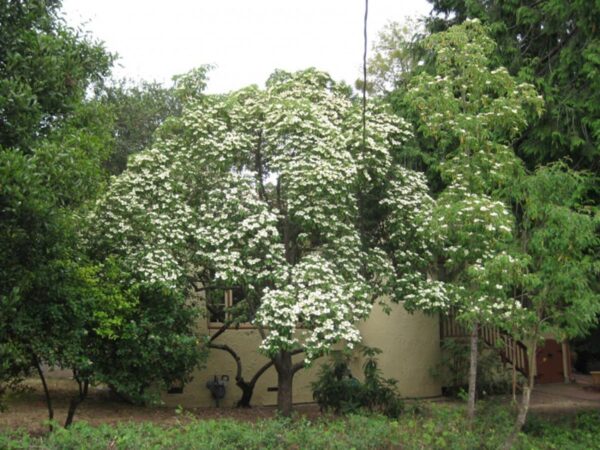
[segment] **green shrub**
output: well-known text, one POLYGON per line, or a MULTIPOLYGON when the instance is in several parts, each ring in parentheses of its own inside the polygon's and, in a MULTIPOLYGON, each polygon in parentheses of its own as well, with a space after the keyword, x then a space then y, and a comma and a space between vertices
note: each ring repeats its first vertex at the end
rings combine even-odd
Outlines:
MULTIPOLYGON (((442 343, 442 359, 430 372, 433 377, 443 383, 445 394, 452 397, 460 397, 462 392, 466 392, 468 385, 468 380, 470 349, 468 341, 458 339, 445 339, 442 343)), ((512 374, 510 366, 505 366, 496 350, 481 342, 478 353, 477 388, 477 394, 478 398, 494 395, 509 394, 512 389, 512 374)), ((521 374, 517 372, 517 383, 522 384, 523 378, 521 374)))
POLYGON ((332 411, 337 414, 356 413, 363 409, 373 412, 378 412, 390 417, 399 417, 403 409, 403 403, 397 391, 396 380, 383 378, 375 356, 381 352, 380 350, 366 347, 362 351, 366 361, 363 366, 364 382, 360 381, 352 375, 349 366, 349 356, 341 352, 333 352, 331 363, 323 365, 316 381, 312 383, 313 397, 320 406, 321 410, 332 411))

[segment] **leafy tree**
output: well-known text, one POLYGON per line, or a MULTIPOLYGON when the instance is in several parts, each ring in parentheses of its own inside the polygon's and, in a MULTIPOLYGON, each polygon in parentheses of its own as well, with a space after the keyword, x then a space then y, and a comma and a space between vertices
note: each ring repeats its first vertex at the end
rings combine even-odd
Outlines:
MULTIPOLYGON (((600 224, 598 208, 588 205, 589 191, 597 182, 597 178, 569 169, 565 163, 556 163, 536 169, 535 173, 520 179, 513 194, 519 211, 517 232, 522 250, 530 257, 529 271, 520 289, 520 301, 523 306, 521 327, 516 331, 528 346, 529 368, 534 367, 537 344, 549 335, 564 340, 584 335, 597 323, 600 304, 597 282, 600 265, 598 256, 600 248, 600 224)), ((515 430, 506 443, 505 448, 512 448, 512 444, 525 423, 535 379, 534 371, 530 369, 528 383, 525 387, 520 411, 515 424, 515 430)))
POLYGON ((365 149, 361 143, 359 108, 350 100, 348 87, 334 83, 326 74, 311 70, 296 73, 274 72, 264 91, 252 86, 225 96, 202 97, 187 104, 181 117, 170 124, 170 133, 160 132, 154 147, 134 156, 128 169, 112 185, 91 217, 92 236, 98 252, 120 254, 134 270, 141 283, 166 282, 176 289, 185 289, 189 282, 201 282, 205 289, 237 286, 244 294, 245 317, 253 322, 264 339, 260 349, 271 358, 278 374, 278 406, 283 413, 290 413, 293 374, 341 341, 351 347, 360 340, 355 321, 368 315, 372 298, 380 293, 373 281, 376 273, 384 281, 389 270, 383 252, 363 242, 359 224, 359 205, 357 194, 371 176, 383 176, 391 166, 390 146, 399 145, 409 133, 403 122, 377 109, 369 111, 369 133, 365 149), (305 359, 293 362, 292 355, 303 351, 305 359))
MULTIPOLYGON (((470 21, 430 36, 423 46, 432 53, 433 73, 425 71, 414 76, 403 98, 417 120, 417 127, 424 137, 434 142, 440 163, 435 166, 445 186, 431 208, 432 220, 422 226, 422 233, 432 233, 441 244, 436 251, 439 262, 438 276, 444 283, 439 289, 413 291, 406 296, 408 307, 432 311, 441 311, 457 307, 458 317, 471 327, 471 363, 469 381, 469 417, 473 417, 475 409, 478 328, 480 323, 498 323, 506 327, 506 323, 513 320, 520 307, 511 296, 511 289, 522 277, 526 262, 518 250, 513 236, 514 218, 507 202, 510 198, 508 190, 525 170, 510 145, 526 125, 526 118, 530 110, 540 110, 542 102, 531 85, 517 82, 504 68, 492 68, 491 55, 495 46, 479 22, 470 21)), ((407 263, 415 260, 415 256, 427 255, 426 250, 408 252, 407 263)))
MULTIPOLYGON (((421 21, 407 16, 402 22, 388 22, 379 33, 372 49, 373 54, 369 59, 367 66, 369 77, 367 84, 370 92, 380 96, 392 93, 396 90, 406 87, 408 80, 419 64, 419 52, 417 48, 423 36, 423 25, 421 21)), ((357 81, 358 86, 362 83, 357 81)))
MULTIPOLYGON (((429 225, 426 207, 408 222, 399 219, 398 233, 419 237, 405 223, 418 223, 425 238, 430 227, 444 246, 437 250, 442 266, 437 275, 446 283, 436 291, 421 290, 407 294, 408 306, 429 310, 443 309, 457 300, 462 309, 459 314, 470 323, 491 321, 526 342, 532 368, 538 342, 549 332, 560 339, 580 335, 592 326, 597 317, 598 305, 597 287, 594 283, 598 269, 597 210, 589 203, 596 178, 571 170, 563 163, 541 167, 531 174, 510 147, 527 125, 526 119, 533 112, 540 112, 541 100, 530 85, 518 82, 503 68, 494 69, 497 51, 478 21, 467 21, 444 32, 435 33, 423 42, 423 47, 429 50, 428 63, 422 71, 412 76, 409 90, 398 95, 416 123, 423 152, 434 151, 429 173, 439 192, 429 225)), ((530 377, 515 430, 520 430, 527 414, 529 397, 534 380, 530 377)), ((424 250, 411 253, 401 247, 407 262, 424 272, 428 258, 419 261, 413 254, 428 255, 424 250)), ((410 203, 398 204, 394 210, 414 211, 410 203)), ((428 242, 412 238, 406 242, 428 242)), ((411 190, 404 187, 405 196, 411 190)))
POLYGON ((137 397, 144 395, 145 384, 185 377, 199 359, 197 344, 192 332, 193 314, 185 305, 183 298, 161 291, 159 287, 148 289, 124 283, 125 274, 116 275, 108 262, 98 263, 87 258, 79 230, 81 219, 90 203, 104 187, 106 176, 102 167, 112 145, 112 120, 106 107, 99 102, 85 99, 86 90, 107 73, 113 58, 98 44, 63 25, 58 13, 60 1, 2 1, 0 7, 0 238, 0 391, 36 370, 41 378, 46 396, 50 420, 53 416, 51 397, 41 368, 43 364, 73 369, 80 393, 72 400, 66 424, 70 423, 91 382, 102 381, 132 390, 137 397), (137 381, 121 370, 137 375, 143 370, 154 374, 137 381), (133 371, 134 361, 144 365, 133 371))
POLYGON ((80 284, 68 286, 71 290, 64 297, 74 298, 81 309, 85 304, 89 305, 81 324, 74 329, 83 330, 82 339, 76 347, 86 365, 77 367, 75 379, 84 383, 105 383, 129 401, 144 403, 156 400, 158 393, 187 378, 205 355, 199 345, 199 338, 194 330, 199 310, 182 295, 160 285, 144 286, 131 282, 131 277, 117 259, 109 258, 101 265, 89 265, 79 269, 80 284))
POLYGON ((152 142, 154 133, 169 117, 181 115, 181 103, 180 98, 176 93, 175 87, 163 87, 160 83, 143 81, 136 83, 121 79, 113 84, 107 84, 98 89, 96 97, 104 105, 109 108, 114 117, 114 147, 106 165, 109 172, 114 175, 121 173, 126 168, 129 155, 136 153, 150 146, 152 142))
POLYGON ((59 18, 60 0, 34 0, 30 1, 2 0, 0 4, 0 86, 0 148, 19 148, 21 152, 29 153, 31 145, 59 124, 75 110, 83 99, 88 86, 107 75, 112 64, 113 56, 106 52, 103 46, 65 25, 59 18))
MULTIPOLYGON (((106 132, 108 121, 104 111, 95 104, 82 102, 85 88, 89 82, 102 76, 112 59, 98 45, 77 37, 76 33, 62 26, 56 15, 57 4, 50 2, 3 2, 1 9, 3 27, 0 34, 3 43, 0 70, 0 235, 2 249, 0 253, 0 309, 3 320, 0 336, 0 352, 3 361, 0 374, 0 383, 14 384, 34 368, 43 379, 41 364, 75 364, 73 356, 80 331, 73 328, 78 321, 78 312, 85 310, 70 299, 62 297, 64 290, 76 279, 71 261, 78 261, 79 255, 76 244, 74 212, 101 189, 105 177, 99 169, 110 137, 106 132)), ((52 416, 51 401, 48 414, 52 416)))
MULTIPOLYGON (((511 2, 500 1, 432 0, 433 14, 429 26, 431 31, 436 32, 467 19, 477 18, 489 27, 492 37, 498 44, 494 58, 513 74, 534 84, 544 97, 546 104, 545 114, 540 121, 532 125, 517 143, 517 152, 532 168, 539 164, 568 158, 572 168, 590 170, 597 173, 600 169, 600 72, 600 31, 598 25, 600 21, 600 6, 597 2, 556 0, 511 2)), ((589 193, 597 200, 597 191, 589 193)))

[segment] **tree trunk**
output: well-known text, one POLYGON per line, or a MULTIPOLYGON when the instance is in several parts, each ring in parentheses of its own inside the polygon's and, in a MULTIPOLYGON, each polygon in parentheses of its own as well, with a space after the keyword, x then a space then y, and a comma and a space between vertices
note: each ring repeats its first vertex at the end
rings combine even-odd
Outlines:
POLYGON ((529 366, 528 381, 528 385, 523 388, 522 400, 513 431, 504 444, 503 449, 508 450, 512 449, 516 440, 524 425, 525 425, 529 408, 531 395, 534 387, 535 377, 535 358, 537 347, 537 340, 533 338, 531 344, 528 348, 528 360, 529 366))
POLYGON ((475 322, 471 331, 470 344, 470 364, 468 384, 468 403, 467 414, 470 425, 472 425, 475 417, 475 412, 476 390, 477 386, 476 382, 477 378, 478 347, 478 332, 479 326, 478 322, 475 322))
POLYGON ((67 416, 64 427, 67 428, 72 424, 75 413, 78 406, 84 401, 87 396, 89 384, 88 380, 81 381, 75 374, 75 378, 78 384, 79 390, 78 396, 74 397, 70 400, 67 416))
POLYGON ((516 366, 517 362, 516 363, 517 358, 516 353, 516 340, 513 345, 513 351, 512 372, 512 401, 515 406, 517 402, 516 394, 517 384, 516 366))
POLYGON ((237 407, 251 408, 250 403, 253 395, 253 391, 258 380, 274 363, 274 361, 270 360, 258 370, 248 383, 242 378, 237 379, 236 382, 237 386, 242 390, 242 396, 238 402, 237 407))
POLYGON ((52 402, 48 386, 40 363, 36 355, 33 356, 33 361, 36 368, 39 376, 42 383, 43 388, 48 412, 48 418, 50 422, 49 425, 49 430, 52 431, 53 429, 52 421, 54 417, 54 414, 52 402))
POLYGON ((275 364, 278 376, 278 383, 277 400, 278 410, 280 414, 286 417, 290 417, 292 410, 292 386, 294 373, 292 363, 292 356, 289 352, 283 351, 276 357, 275 364))
MULTIPOLYGON (((235 376, 236 384, 242 391, 242 395, 236 405, 237 407, 250 408, 254 389, 258 380, 275 362, 276 358, 269 361, 260 368, 248 382, 242 377, 242 364, 241 359, 237 353, 232 348, 225 344, 217 344, 213 342, 214 338, 221 334, 226 328, 224 327, 212 337, 208 347, 212 348, 222 350, 230 354, 236 363, 236 374, 235 376)), ((304 352, 300 349, 296 349, 288 353, 290 358, 290 363, 292 375, 299 369, 296 367, 291 365, 291 356, 304 352)))
POLYGON ((570 366, 569 349, 568 341, 564 340, 561 344, 562 348, 562 355, 563 369, 564 383, 569 385, 570 381, 570 375, 569 370, 570 366))
POLYGON ((236 382, 236 384, 242 391, 242 396, 238 401, 236 405, 239 408, 251 408, 251 400, 253 395, 254 385, 246 382, 242 380, 236 382))

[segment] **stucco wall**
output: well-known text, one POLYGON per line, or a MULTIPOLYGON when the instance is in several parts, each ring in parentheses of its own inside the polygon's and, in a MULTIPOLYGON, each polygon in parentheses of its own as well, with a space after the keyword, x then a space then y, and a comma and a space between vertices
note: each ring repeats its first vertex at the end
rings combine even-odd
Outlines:
MULTIPOLYGON (((241 391, 235 384, 236 365, 232 356, 227 352, 212 348, 204 368, 194 372, 192 381, 186 384, 182 394, 172 394, 164 393, 161 398, 166 404, 171 406, 180 405, 185 407, 214 406, 215 402, 206 386, 206 382, 213 379, 215 375, 220 379, 222 375, 227 375, 229 379, 225 398, 220 402, 221 406, 234 406, 241 396, 241 391)), ((241 358, 244 379, 247 381, 269 360, 257 351, 261 341, 261 337, 255 329, 249 328, 229 329, 216 339, 215 343, 228 344, 241 358)), ((277 392, 267 390, 277 386, 277 374, 273 366, 260 377, 256 385, 252 399, 252 405, 276 405, 277 392)), ((294 377, 293 388, 293 398, 295 403, 313 402, 310 382, 316 377, 321 361, 317 360, 312 368, 299 370, 294 377)), ((212 334, 217 330, 209 329, 205 320, 198 326, 201 334, 212 334)), ((301 360, 301 355, 294 356, 294 362, 301 360)))
MULTIPOLYGON (((365 345, 381 349, 382 353, 378 356, 379 366, 382 370, 384 377, 398 379, 398 388, 402 397, 427 397, 441 395, 441 383, 432 378, 429 370, 440 361, 441 356, 439 330, 439 320, 437 316, 432 317, 419 313, 409 314, 401 305, 393 304, 389 315, 384 313, 381 305, 375 305, 368 319, 359 326, 365 345)), ((353 369, 353 373, 361 373, 362 361, 356 360, 353 369)))
MULTIPOLYGON (((440 361, 439 326, 438 317, 429 317, 422 314, 408 314, 401 305, 393 305, 390 315, 385 314, 380 306, 376 305, 367 321, 359 325, 365 345, 379 348, 383 351, 379 358, 379 363, 385 377, 397 379, 401 395, 405 397, 425 397, 441 395, 441 385, 430 376, 429 369, 440 361)), ((163 394, 162 398, 168 405, 197 406, 211 406, 215 404, 205 384, 216 375, 219 379, 222 375, 228 375, 230 380, 225 399, 221 402, 221 406, 234 406, 242 392, 235 384, 236 365, 230 354, 220 350, 211 350, 206 367, 194 373, 194 379, 185 386, 182 394, 163 394)), ((261 339, 257 331, 251 328, 225 331, 216 341, 231 346, 241 356, 244 377, 247 381, 268 360, 257 352, 261 339)), ((299 371, 294 378, 294 403, 312 402, 312 392, 310 388, 310 382, 315 379, 322 361, 317 360, 311 368, 299 371)), ((259 380, 255 388, 252 405, 276 405, 276 392, 267 389, 277 386, 277 374, 272 366, 259 380)), ((354 374, 359 375, 361 371, 362 361, 357 357, 352 368, 354 374)), ((199 325, 200 334, 214 333, 203 320, 199 325)))

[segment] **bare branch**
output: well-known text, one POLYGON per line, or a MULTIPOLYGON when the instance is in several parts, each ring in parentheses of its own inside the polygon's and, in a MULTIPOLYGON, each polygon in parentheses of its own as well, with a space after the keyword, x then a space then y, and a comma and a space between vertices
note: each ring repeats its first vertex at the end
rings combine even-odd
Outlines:
POLYGON ((229 346, 225 344, 217 344, 210 342, 208 347, 225 351, 231 355, 235 361, 236 365, 236 375, 235 377, 236 381, 243 381, 242 376, 242 369, 241 360, 237 353, 229 346))
POLYGON ((209 340, 209 347, 211 343, 212 344, 214 340, 215 340, 229 328, 232 322, 233 321, 227 321, 211 336, 209 340))

